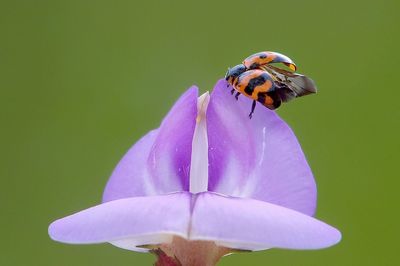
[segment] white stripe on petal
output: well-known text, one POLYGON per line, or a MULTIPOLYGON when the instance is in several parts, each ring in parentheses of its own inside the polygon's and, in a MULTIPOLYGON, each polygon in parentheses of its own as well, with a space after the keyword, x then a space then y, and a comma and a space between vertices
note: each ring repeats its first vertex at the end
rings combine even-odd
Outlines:
POLYGON ((206 119, 206 112, 210 98, 208 91, 198 98, 198 114, 196 120, 196 124, 193 138, 192 147, 191 165, 190 172, 190 193, 196 193, 203 192, 208 190, 208 141, 206 119))

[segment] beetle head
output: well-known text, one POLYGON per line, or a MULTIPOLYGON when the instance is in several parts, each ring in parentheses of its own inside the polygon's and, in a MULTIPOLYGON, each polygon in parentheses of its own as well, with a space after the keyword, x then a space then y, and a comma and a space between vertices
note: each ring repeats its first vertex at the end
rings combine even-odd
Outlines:
POLYGON ((231 68, 229 68, 225 76, 226 81, 228 81, 228 83, 232 84, 237 77, 246 71, 246 68, 242 63, 231 68))

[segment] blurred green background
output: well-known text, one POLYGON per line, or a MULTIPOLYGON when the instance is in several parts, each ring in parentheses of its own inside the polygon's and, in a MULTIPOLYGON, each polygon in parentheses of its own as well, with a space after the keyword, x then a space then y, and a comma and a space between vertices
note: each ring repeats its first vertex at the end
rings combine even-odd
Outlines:
POLYGON ((343 235, 342 241, 335 247, 317 251, 273 250, 235 255, 223 258, 220 265, 398 265, 399 211, 399 132, 400 120, 398 70, 400 39, 399 1, 118 1, 8 1, 0 0, 0 89, 1 143, 0 172, 1 176, 0 265, 151 265, 154 260, 152 255, 128 252, 107 244, 82 246, 66 245, 51 241, 47 234, 48 224, 55 219, 96 204, 100 201, 103 188, 113 168, 128 148, 147 131, 158 126, 162 118, 182 92, 192 84, 197 84, 202 91, 211 90, 215 82, 224 75, 228 66, 233 66, 252 53, 265 50, 279 51, 293 58, 299 67, 299 71, 313 78, 319 87, 319 94, 296 100, 277 111, 291 126, 300 140, 316 178, 319 191, 317 217, 340 229, 343 235))

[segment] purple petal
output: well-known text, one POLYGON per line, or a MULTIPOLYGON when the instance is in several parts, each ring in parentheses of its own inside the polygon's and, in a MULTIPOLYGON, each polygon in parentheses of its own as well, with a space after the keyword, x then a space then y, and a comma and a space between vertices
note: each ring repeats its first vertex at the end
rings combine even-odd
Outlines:
POLYGON ((190 208, 191 194, 184 192, 160 196, 127 198, 113 201, 101 204, 56 221, 51 224, 49 228, 49 234, 52 239, 61 242, 75 244, 83 244, 109 242, 125 249, 137 250, 136 245, 155 244, 166 242, 172 239, 173 234, 187 238, 188 227, 190 219, 190 208))
POLYGON ((276 204, 302 212, 309 215, 314 215, 316 203, 316 187, 314 179, 297 139, 286 123, 279 118, 277 114, 258 103, 252 119, 248 117, 251 107, 252 100, 241 94, 238 102, 230 94, 230 89, 224 80, 220 80, 212 92, 207 114, 207 125, 209 137, 209 190, 228 195, 256 199, 276 204))
POLYGON ((158 130, 153 130, 146 135, 135 144, 126 154, 121 160, 115 169, 108 182, 103 195, 103 202, 124 198, 130 198, 128 197, 151 195, 155 194, 156 189, 156 185, 151 177, 147 168, 147 159, 151 149, 157 136, 158 130))
POLYGON ((314 218, 293 210, 258 200, 227 197, 208 192, 198 194, 192 216, 190 236, 190 240, 203 240, 216 241, 217 244, 231 248, 249 250, 259 250, 271 248, 304 249, 315 249, 326 248, 339 242, 341 238, 340 232, 336 229, 314 218))
POLYGON ((197 113, 197 98, 198 90, 195 86, 184 93, 172 108, 161 124, 160 128, 149 133, 133 146, 118 164, 110 178, 104 192, 103 201, 107 201, 136 196, 152 195, 163 194, 178 191, 187 191, 189 188, 189 173, 191 157, 191 147, 197 113))

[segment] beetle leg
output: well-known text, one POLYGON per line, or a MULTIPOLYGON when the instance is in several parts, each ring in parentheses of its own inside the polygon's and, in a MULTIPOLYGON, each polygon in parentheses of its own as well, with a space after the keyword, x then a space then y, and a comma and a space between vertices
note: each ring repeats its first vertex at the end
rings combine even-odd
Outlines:
POLYGON ((233 95, 235 90, 236 89, 232 89, 231 91, 231 95, 233 95))
POLYGON ((235 96, 236 100, 238 100, 238 96, 239 97, 241 93, 239 92, 237 92, 235 96))
POLYGON ((254 100, 252 104, 252 108, 250 114, 249 115, 250 120, 251 119, 255 109, 256 105, 256 100, 254 100))

